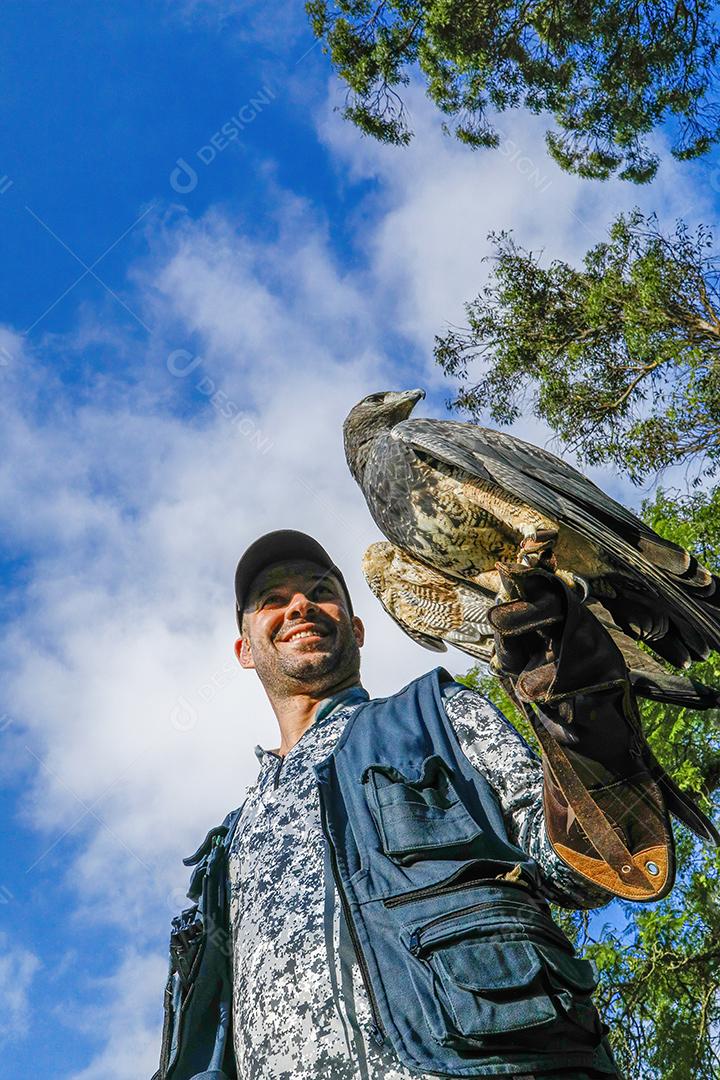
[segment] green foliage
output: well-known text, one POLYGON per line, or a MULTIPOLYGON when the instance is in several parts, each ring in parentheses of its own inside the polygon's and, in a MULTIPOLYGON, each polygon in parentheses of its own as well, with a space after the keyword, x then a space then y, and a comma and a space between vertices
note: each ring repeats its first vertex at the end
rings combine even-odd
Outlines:
POLYGON ((488 115, 518 106, 552 114, 560 130, 547 132, 548 149, 560 166, 585 177, 605 178, 618 171, 622 178, 644 183, 654 176, 659 160, 649 149, 645 137, 666 118, 673 118, 676 138, 671 152, 681 160, 705 153, 719 137, 718 109, 710 93, 720 39, 713 19, 714 5, 704 0, 659 0, 653 3, 618 0, 591 3, 586 0, 504 0, 309 0, 306 6, 314 33, 323 41, 337 71, 350 90, 345 115, 367 133, 388 143, 403 144, 411 138, 402 101, 396 90, 409 82, 409 70, 418 65, 428 92, 458 138, 472 147, 497 146, 499 136, 488 115))
MULTIPOLYGON (((678 874, 676 887, 668 897, 652 905, 635 905, 617 901, 593 915, 556 910, 555 914, 586 956, 594 960, 601 978, 596 1001, 610 1029, 611 1042, 626 1080, 712 1080, 720 1074, 720 852, 702 844, 681 826, 676 826, 678 874)), ((701 794, 701 802, 706 812, 719 812, 720 746, 717 712, 703 713, 643 701, 643 724, 651 747, 670 774, 686 790, 701 794)), ((661 491, 642 507, 644 519, 661 534, 693 551, 709 568, 720 572, 720 487, 709 493, 675 497, 661 491)), ((475 668, 461 680, 485 692, 538 749, 528 724, 505 695, 498 681, 475 668)), ((716 655, 692 668, 690 674, 711 685, 720 685, 720 657, 716 655)))
POLYGON ((608 240, 587 251, 582 270, 558 260, 544 268, 536 255, 517 246, 509 233, 490 234, 495 246, 491 279, 480 295, 465 307, 470 327, 436 338, 436 358, 447 374, 461 379, 460 389, 451 405, 478 419, 485 413, 498 423, 511 423, 530 408, 588 463, 613 462, 638 482, 650 472, 684 461, 698 461, 712 473, 720 460, 720 294, 718 290, 718 258, 712 251, 712 236, 703 226, 692 234, 681 221, 669 237, 660 232, 655 218, 636 210, 612 223, 608 240), (471 365, 480 359, 485 366, 477 384, 465 385, 471 365))

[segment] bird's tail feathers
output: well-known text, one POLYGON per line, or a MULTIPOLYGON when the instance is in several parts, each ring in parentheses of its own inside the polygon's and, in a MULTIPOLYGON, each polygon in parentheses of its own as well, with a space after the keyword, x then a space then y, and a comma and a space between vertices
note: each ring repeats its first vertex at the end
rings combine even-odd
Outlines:
POLYGON ((711 609, 696 600, 692 606, 692 611, 663 602, 663 596, 656 592, 646 595, 624 583, 622 592, 614 597, 603 597, 602 603, 607 608, 616 624, 633 639, 645 642, 660 657, 679 669, 687 668, 692 662, 707 659, 711 647, 720 650, 720 611, 711 609), (697 618, 689 618, 697 612, 697 618))
POLYGON ((709 817, 700 809, 689 795, 682 791, 665 771, 646 744, 645 752, 646 761, 654 778, 662 791, 667 808, 676 818, 682 822, 697 836, 720 847, 720 833, 709 817))
POLYGON ((642 671, 630 669, 629 674, 631 684, 636 695, 645 699, 695 710, 720 709, 720 690, 705 685, 697 680, 665 673, 642 671))

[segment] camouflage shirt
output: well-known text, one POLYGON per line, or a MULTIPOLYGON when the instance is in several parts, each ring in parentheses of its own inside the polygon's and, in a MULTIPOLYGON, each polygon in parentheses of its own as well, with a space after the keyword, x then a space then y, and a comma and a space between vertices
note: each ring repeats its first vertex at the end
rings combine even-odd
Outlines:
MULTIPOLYGON (((324 868, 325 845, 313 766, 331 754, 350 716, 367 694, 358 687, 319 707, 316 720, 284 758, 258 747, 259 779, 249 790, 229 856, 233 953, 233 1025, 239 1080, 353 1080, 366 1074, 370 1080, 418 1080, 418 1075, 401 1066, 390 1048, 364 1038, 367 1067, 359 1066, 345 1003, 340 992, 339 935, 339 903, 336 894, 326 895, 324 868), (331 979, 327 933, 336 971, 331 979)), ((447 715, 470 762, 486 777, 499 797, 510 839, 534 857, 544 876, 547 899, 572 907, 595 907, 608 902, 608 894, 581 881, 554 853, 545 834, 542 805, 542 773, 538 758, 510 723, 486 699, 474 691, 461 690, 444 699, 447 715)), ((367 1033, 372 1025, 367 995, 355 966, 354 981, 357 1027, 367 1033)))

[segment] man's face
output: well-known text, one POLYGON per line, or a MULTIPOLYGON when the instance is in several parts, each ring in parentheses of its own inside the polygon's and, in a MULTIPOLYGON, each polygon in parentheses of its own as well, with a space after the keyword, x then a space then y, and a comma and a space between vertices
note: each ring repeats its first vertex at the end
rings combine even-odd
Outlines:
POLYGON ((236 644, 236 652, 242 666, 256 670, 266 690, 290 693, 319 691, 359 674, 360 659, 359 650, 364 638, 362 623, 358 618, 350 615, 342 588, 333 574, 311 562, 299 560, 281 562, 267 567, 258 574, 248 595, 243 616, 243 636, 236 644))

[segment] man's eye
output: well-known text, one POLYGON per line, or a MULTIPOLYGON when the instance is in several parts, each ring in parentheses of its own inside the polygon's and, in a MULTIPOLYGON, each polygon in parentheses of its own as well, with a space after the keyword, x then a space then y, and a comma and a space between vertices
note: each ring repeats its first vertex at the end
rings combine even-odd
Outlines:
POLYGON ((283 597, 278 593, 270 593, 263 597, 260 602, 260 607, 272 606, 283 602, 283 597))
POLYGON ((333 587, 325 584, 317 585, 313 591, 314 595, 319 595, 323 594, 333 596, 335 595, 335 591, 333 587))

